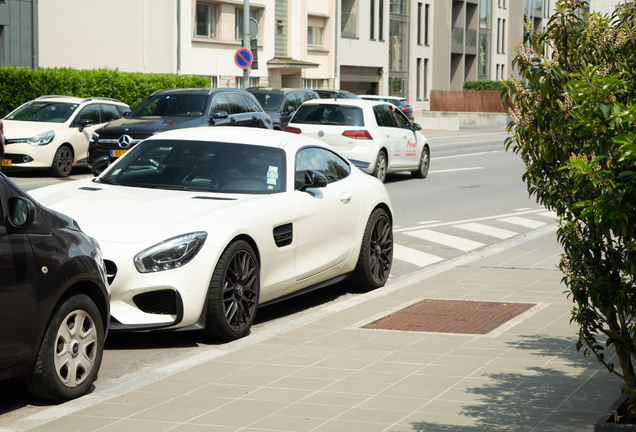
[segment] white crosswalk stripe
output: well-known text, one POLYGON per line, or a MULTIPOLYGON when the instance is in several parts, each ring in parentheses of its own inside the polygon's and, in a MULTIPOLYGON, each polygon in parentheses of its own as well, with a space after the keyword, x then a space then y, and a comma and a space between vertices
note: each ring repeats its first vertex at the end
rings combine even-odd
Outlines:
POLYGON ((535 229, 546 225, 546 223, 520 217, 507 217, 509 218, 497 219, 500 221, 516 225, 523 226, 528 228, 535 229))
POLYGON ((557 212, 551 211, 545 211, 547 212, 535 213, 538 215, 544 216, 556 219, 558 217, 556 213, 557 212))
POLYGON ((468 224, 454 225, 453 227, 497 238, 504 239, 516 236, 518 233, 513 231, 507 230, 486 225, 477 223, 466 223, 468 224))
POLYGON ((467 252, 484 246, 484 243, 477 242, 460 237, 450 235, 441 233, 426 229, 407 232, 405 234, 429 241, 461 250, 467 252))
POLYGON ((422 267, 436 263, 444 260, 444 258, 423 252, 394 243, 393 248, 393 258, 413 264, 417 266, 422 267))

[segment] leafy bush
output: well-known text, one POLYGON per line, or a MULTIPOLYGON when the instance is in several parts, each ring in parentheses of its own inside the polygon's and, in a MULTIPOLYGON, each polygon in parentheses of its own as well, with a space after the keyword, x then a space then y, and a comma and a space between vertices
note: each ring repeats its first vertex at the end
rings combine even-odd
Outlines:
POLYGON ((506 81, 481 80, 479 81, 465 81, 463 87, 464 90, 487 90, 502 91, 506 89, 507 87, 506 81))
POLYGON ((0 71, 0 117, 5 115, 22 104, 43 95, 65 95, 81 97, 108 97, 117 99, 128 104, 132 108, 153 92, 165 88, 198 88, 210 86, 210 78, 201 76, 190 76, 171 74, 147 74, 135 72, 120 72, 114 69, 79 70, 68 68, 43 68, 38 70, 22 67, 2 67, 0 71))
POLYGON ((579 325, 577 349, 594 356, 612 373, 623 379, 633 409, 636 399, 636 379, 634 368, 636 349, 636 213, 636 55, 636 5, 634 0, 626 0, 611 16, 594 13, 585 15, 582 10, 588 1, 574 0, 559 0, 545 32, 535 32, 530 24, 523 44, 517 47, 513 65, 529 82, 528 88, 514 80, 514 89, 502 92, 503 100, 511 98, 514 104, 506 147, 520 155, 527 168, 524 178, 530 193, 548 208, 556 211, 559 219, 558 238, 564 250, 560 264, 569 296, 574 302, 571 321, 579 325), (550 46, 551 55, 546 54, 546 46, 550 46), (616 358, 620 367, 615 367, 616 358))

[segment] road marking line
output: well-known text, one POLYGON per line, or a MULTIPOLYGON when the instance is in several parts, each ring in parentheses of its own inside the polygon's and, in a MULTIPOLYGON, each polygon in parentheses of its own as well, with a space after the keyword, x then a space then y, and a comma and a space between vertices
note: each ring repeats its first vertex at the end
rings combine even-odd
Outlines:
POLYGON ((443 170, 429 171, 429 174, 432 173, 452 172, 457 171, 472 170, 483 169, 483 167, 473 167, 469 168, 465 168, 453 169, 443 170))
POLYGON ((416 224, 429 224, 436 223, 440 222, 436 220, 432 220, 430 221, 420 222, 416 222, 416 224))
POLYGON ((430 158, 433 160, 446 159, 451 158, 455 158, 469 156, 477 155, 481 155, 491 153, 489 152, 478 152, 480 153, 467 154, 457 155, 440 157, 430 158))
POLYGON ((447 246, 467 252, 484 246, 484 243, 477 242, 460 237, 449 235, 426 229, 422 230, 409 232, 406 234, 413 236, 429 241, 447 246))
POLYGON ((524 211, 531 210, 531 208, 521 208, 517 209, 514 209, 514 211, 524 211))
POLYGON ((423 267, 432 264, 440 262, 444 260, 444 258, 423 252, 394 243, 393 248, 393 258, 413 264, 419 267, 423 267))
POLYGON ((549 217, 555 219, 558 217, 557 213, 553 211, 545 211, 547 212, 536 213, 539 215, 549 217))
MULTIPOLYGON (((545 212, 545 209, 539 209, 535 210, 532 210, 521 212, 505 214, 493 216, 463 220, 451 222, 439 223, 440 224, 427 225, 426 228, 455 225, 459 224, 489 220, 502 218, 511 216, 515 216, 521 214, 535 214, 541 212, 545 212)), ((404 232, 416 230, 423 228, 415 225, 414 227, 408 227, 395 230, 393 232, 404 232)))
POLYGON ((463 229, 469 231, 474 232, 485 235, 502 239, 510 238, 515 236, 519 233, 516 232, 498 228, 485 225, 477 223, 469 223, 460 225, 455 225, 452 227, 463 229))
POLYGON ((468 134, 464 135, 448 136, 444 137, 432 136, 432 134, 429 140, 440 139, 463 138, 470 138, 478 136, 484 136, 495 135, 504 134, 508 135, 508 131, 500 131, 502 132, 497 132, 478 134, 468 134))
POLYGON ((497 220, 501 221, 534 229, 546 225, 546 223, 524 218, 518 217, 508 217, 510 218, 499 219, 497 220))

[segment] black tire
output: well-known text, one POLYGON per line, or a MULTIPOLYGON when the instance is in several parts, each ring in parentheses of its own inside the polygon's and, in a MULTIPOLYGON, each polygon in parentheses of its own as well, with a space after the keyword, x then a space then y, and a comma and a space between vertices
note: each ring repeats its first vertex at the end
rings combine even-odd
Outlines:
POLYGON ((392 223, 387 213, 384 209, 378 208, 371 215, 366 226, 357 265, 350 279, 356 287, 365 290, 371 290, 383 286, 388 279, 392 264, 393 250, 393 240, 392 223))
POLYGON ((238 240, 229 245, 223 253, 216 266, 209 286, 208 297, 206 326, 204 331, 207 336, 216 340, 227 341, 235 340, 247 335, 254 321, 258 307, 260 292, 260 272, 256 256, 251 246, 246 241, 238 240))
POLYGON ((418 169, 415 171, 411 171, 412 177, 417 178, 426 178, 429 170, 430 162, 430 151, 428 147, 424 146, 422 152, 418 169))
POLYGON ((388 159, 386 154, 384 150, 381 150, 378 154, 373 172, 373 176, 379 179, 383 183, 385 182, 387 174, 388 164, 388 159))
POLYGON ((56 402, 62 402, 80 397, 88 391, 97 377, 103 354, 104 342, 104 329, 101 316, 95 303, 85 294, 75 294, 64 301, 56 310, 46 329, 33 369, 22 379, 31 396, 56 402))
POLYGON ((58 148, 55 154, 52 165, 50 171, 51 175, 55 177, 66 177, 71 173, 74 158, 72 149, 68 145, 63 145, 58 148))

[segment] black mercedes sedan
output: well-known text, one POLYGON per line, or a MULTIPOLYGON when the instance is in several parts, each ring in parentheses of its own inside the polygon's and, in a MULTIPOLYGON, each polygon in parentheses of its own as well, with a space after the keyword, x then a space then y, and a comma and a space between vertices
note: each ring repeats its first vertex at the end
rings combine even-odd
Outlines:
POLYGON ((41 206, 2 173, 0 173, 0 380, 20 377, 28 390, 34 397, 60 402, 80 397, 90 389, 97 376, 101 362, 110 319, 110 294, 104 262, 97 242, 82 232, 74 220, 64 215, 41 206))
POLYGON ((145 99, 126 117, 112 122, 94 133, 89 144, 88 162, 96 176, 98 171, 92 164, 98 157, 107 156, 113 161, 139 142, 157 133, 175 129, 203 126, 240 126, 273 129, 272 120, 252 94, 242 90, 230 88, 217 89, 201 88, 191 89, 166 89, 157 91, 145 99))

